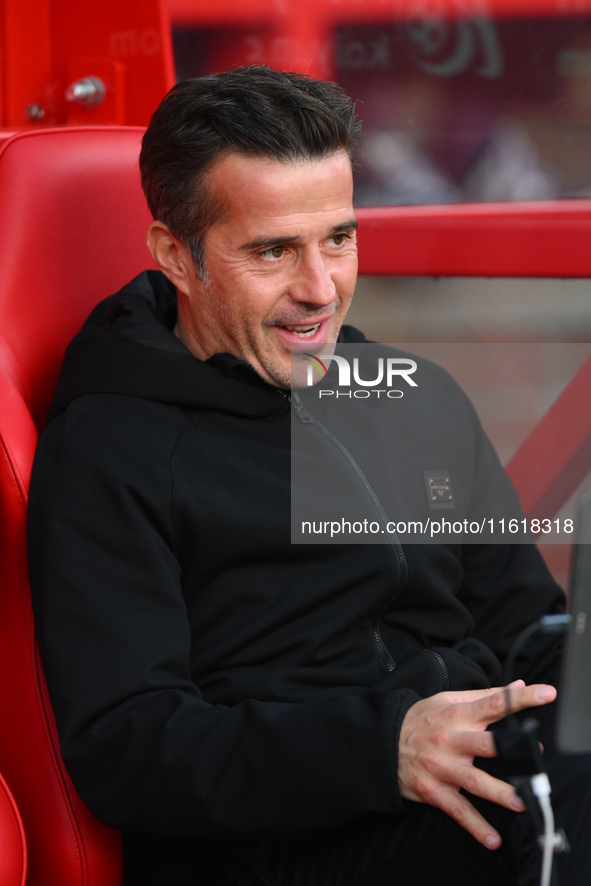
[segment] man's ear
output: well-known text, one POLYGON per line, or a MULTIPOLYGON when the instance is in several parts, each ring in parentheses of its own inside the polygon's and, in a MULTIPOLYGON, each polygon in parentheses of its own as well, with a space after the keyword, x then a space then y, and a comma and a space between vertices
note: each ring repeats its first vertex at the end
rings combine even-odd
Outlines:
POLYGON ((157 265, 164 274, 175 286, 179 291, 189 294, 191 281, 195 279, 195 270, 193 260, 185 246, 172 234, 165 223, 156 219, 149 227, 147 237, 147 245, 157 265))

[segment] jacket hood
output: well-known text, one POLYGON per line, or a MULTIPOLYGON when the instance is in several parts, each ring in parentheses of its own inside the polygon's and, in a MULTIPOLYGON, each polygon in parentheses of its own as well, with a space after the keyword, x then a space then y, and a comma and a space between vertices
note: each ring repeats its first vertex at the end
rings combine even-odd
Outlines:
MULTIPOLYGON (((68 347, 53 401, 48 414, 48 422, 64 411, 72 400, 90 394, 108 394, 132 396, 177 406, 219 410, 237 415, 264 416, 285 408, 285 399, 277 396, 277 389, 262 380, 249 364, 229 354, 217 354, 205 361, 197 359, 173 333, 177 317, 176 289, 160 271, 148 270, 139 275, 120 291, 99 303, 68 347)), ((343 327, 342 338, 347 341, 364 341, 363 335, 350 327, 343 327)))

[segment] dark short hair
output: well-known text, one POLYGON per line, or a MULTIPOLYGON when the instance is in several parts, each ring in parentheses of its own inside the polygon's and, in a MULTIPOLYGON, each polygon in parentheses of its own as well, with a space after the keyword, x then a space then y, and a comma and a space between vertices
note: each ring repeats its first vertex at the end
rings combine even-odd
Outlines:
POLYGON ((203 238, 206 230, 222 218, 224 207, 207 186, 206 173, 218 159, 231 153, 275 159, 284 162, 322 159, 344 149, 351 159, 362 132, 352 101, 338 85, 314 79, 299 73, 280 72, 265 66, 249 66, 180 82, 169 91, 154 114, 143 139, 140 160, 142 184, 153 217, 163 221, 174 235, 191 251, 198 272, 203 270, 203 238))

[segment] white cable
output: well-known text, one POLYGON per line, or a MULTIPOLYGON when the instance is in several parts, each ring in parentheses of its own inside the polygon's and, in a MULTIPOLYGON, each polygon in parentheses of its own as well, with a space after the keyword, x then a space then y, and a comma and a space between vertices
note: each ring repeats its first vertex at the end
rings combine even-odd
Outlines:
POLYGON ((544 824, 542 871, 540 882, 540 886, 551 886, 551 880, 553 856, 556 839, 554 817, 550 800, 551 788, 547 774, 543 772, 532 776, 530 780, 533 792, 538 800, 543 816, 544 824))

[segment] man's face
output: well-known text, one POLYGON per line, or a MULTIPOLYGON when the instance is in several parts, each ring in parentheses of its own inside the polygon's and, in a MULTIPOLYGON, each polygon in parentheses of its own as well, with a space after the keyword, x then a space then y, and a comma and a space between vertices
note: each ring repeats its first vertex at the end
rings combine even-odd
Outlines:
POLYGON ((184 292, 179 293, 179 325, 176 332, 190 350, 202 359, 223 351, 249 362, 265 381, 284 388, 291 386, 291 345, 297 344, 308 350, 320 343, 335 341, 352 298, 357 274, 356 225, 352 202, 352 173, 348 155, 342 151, 322 160, 287 163, 232 154, 219 161, 209 173, 208 185, 227 208, 223 218, 205 233, 205 281, 192 274, 184 292))

